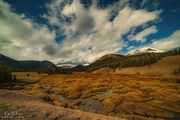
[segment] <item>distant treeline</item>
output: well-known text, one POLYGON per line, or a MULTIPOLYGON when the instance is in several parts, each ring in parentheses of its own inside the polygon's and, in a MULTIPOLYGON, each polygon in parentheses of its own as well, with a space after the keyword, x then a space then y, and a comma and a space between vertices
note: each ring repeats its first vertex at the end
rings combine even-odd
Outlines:
MULTIPOLYGON (((23 61, 18 61, 4 55, 0 54, 0 64, 1 68, 0 69, 6 69, 4 68, 8 69, 9 72, 37 72, 41 73, 56 74, 68 74, 73 73, 70 70, 59 67, 58 67, 49 61, 45 60, 46 61, 37 61, 33 60, 23 61)), ((5 73, 2 73, 3 70, 0 71, 3 75, 5 73)))
MULTIPOLYGON (((37 72, 41 74, 41 73, 44 74, 44 73, 49 74, 72 74, 72 72, 70 69, 60 68, 62 67, 50 68, 43 68, 45 67, 41 68, 35 68, 31 69, 23 68, 14 68, 10 67, 5 64, 11 73, 12 72, 37 72)), ((0 64, 1 66, 1 62, 0 64)))
POLYGON ((2 63, 0 63, 0 83, 8 82, 12 80, 13 78, 13 77, 10 70, 7 65, 6 65, 2 63))
POLYGON ((138 55, 122 56, 118 56, 115 58, 110 58, 106 57, 108 58, 102 60, 98 60, 88 66, 87 66, 86 70, 87 72, 91 72, 92 71, 100 68, 107 67, 114 69, 115 68, 134 67, 143 66, 148 65, 154 63, 158 61, 162 58, 168 56, 175 55, 179 55, 180 53, 180 47, 175 49, 174 49, 170 51, 162 53, 146 53, 138 55))
POLYGON ((175 55, 179 55, 180 53, 180 47, 170 51, 162 53, 148 53, 137 55, 128 55, 130 56, 117 55, 117 56, 112 58, 110 57, 100 59, 94 62, 87 66, 79 65, 73 68, 66 69, 61 67, 57 67, 52 63, 48 61, 17 61, 3 55, 0 56, 0 79, 5 78, 2 76, 6 76, 7 79, 9 79, 8 76, 9 76, 11 72, 34 72, 52 74, 70 74, 73 72, 82 72, 80 71, 90 72, 97 69, 105 67, 108 67, 113 69, 118 68, 131 67, 135 67, 149 65, 158 61, 162 58, 168 56, 175 55))

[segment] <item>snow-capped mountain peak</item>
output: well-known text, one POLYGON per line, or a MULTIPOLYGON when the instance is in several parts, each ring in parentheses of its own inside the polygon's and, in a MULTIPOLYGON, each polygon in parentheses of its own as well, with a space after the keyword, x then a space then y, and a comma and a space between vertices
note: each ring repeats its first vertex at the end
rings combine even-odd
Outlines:
POLYGON ((129 54, 126 55, 137 55, 145 53, 161 53, 166 52, 155 48, 149 47, 144 47, 139 49, 133 50, 127 53, 129 54))

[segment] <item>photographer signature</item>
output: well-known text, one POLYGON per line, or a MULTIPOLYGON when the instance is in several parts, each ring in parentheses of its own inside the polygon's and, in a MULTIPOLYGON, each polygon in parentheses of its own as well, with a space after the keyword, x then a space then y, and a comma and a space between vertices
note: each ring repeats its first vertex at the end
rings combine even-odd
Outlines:
POLYGON ((23 117, 22 113, 15 111, 5 111, 2 115, 2 119, 22 119, 23 117))

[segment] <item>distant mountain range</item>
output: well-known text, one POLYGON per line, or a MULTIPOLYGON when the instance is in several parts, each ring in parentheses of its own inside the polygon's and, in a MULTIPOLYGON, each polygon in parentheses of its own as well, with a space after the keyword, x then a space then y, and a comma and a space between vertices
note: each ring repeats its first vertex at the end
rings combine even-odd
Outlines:
POLYGON ((148 47, 144 47, 142 48, 138 49, 128 52, 127 56, 128 55, 137 55, 147 53, 161 53, 166 52, 155 48, 148 47))
POLYGON ((62 67, 57 66, 51 62, 49 61, 36 61, 32 60, 22 61, 15 60, 11 58, 4 55, 0 54, 0 63, 3 63, 14 70, 19 71, 44 71, 48 72, 50 71, 54 73, 67 73, 84 71, 88 72, 105 67, 114 68, 121 67, 119 68, 130 67, 135 67, 142 66, 154 63, 166 56, 175 55, 180 54, 180 48, 175 49, 171 51, 165 52, 161 50, 156 49, 154 48, 146 47, 131 52, 126 55, 114 54, 108 54, 101 57, 92 63, 88 65, 78 65, 70 67, 68 66, 60 66, 62 67))
POLYGON ((171 51, 167 51, 167 52, 153 48, 148 47, 144 47, 144 48, 139 49, 131 52, 126 55, 112 54, 108 54, 98 59, 94 62, 87 66, 86 67, 86 71, 95 71, 93 70, 99 69, 105 67, 114 68, 112 69, 119 67, 119 68, 132 67, 136 67, 143 66, 154 63, 158 61, 162 58, 168 56, 180 54, 180 48, 177 48, 171 51))
MULTIPOLYGON (((155 48, 149 47, 142 47, 144 48, 137 49, 129 52, 125 55, 115 54, 107 54, 97 59, 96 61, 100 61, 110 59, 116 59, 121 58, 127 55, 129 56, 130 55, 138 55, 148 53, 161 53, 166 52, 155 48)), ((77 66, 77 64, 72 62, 63 63, 59 62, 60 63, 56 64, 56 66, 66 68, 68 69, 73 68, 77 66)), ((86 65, 88 64, 84 65, 84 66, 88 66, 90 64, 86 65)), ((79 64, 78 65, 79 67, 79 64)))
POLYGON ((105 55, 96 60, 96 61, 100 61, 110 59, 116 59, 124 57, 124 55, 116 54, 109 54, 105 55))
POLYGON ((73 71, 76 72, 86 71, 86 69, 87 67, 83 65, 78 65, 70 69, 73 71))
POLYGON ((38 61, 32 60, 22 61, 18 61, 4 55, 0 54, 0 62, 7 65, 11 68, 13 69, 14 67, 14 69, 23 70, 32 70, 43 69, 41 70, 45 69, 49 69, 54 70, 57 68, 56 65, 55 66, 52 62, 48 61, 38 61))

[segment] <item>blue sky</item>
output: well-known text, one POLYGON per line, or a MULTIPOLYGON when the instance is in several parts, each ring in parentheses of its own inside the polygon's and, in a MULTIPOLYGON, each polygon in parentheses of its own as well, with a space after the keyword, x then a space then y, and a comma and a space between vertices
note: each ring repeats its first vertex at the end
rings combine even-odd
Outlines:
POLYGON ((20 60, 33 59, 42 60, 47 59, 55 63, 61 63, 84 64, 89 63, 106 54, 115 53, 125 54, 129 51, 143 47, 152 47, 164 50, 168 50, 180 46, 180 0, 96 0, 53 0, 33 0, 29 1, 21 0, 0 0, 0 26, 3 32, 0 33, 0 43, 1 41, 0 49, 1 53, 20 60))

